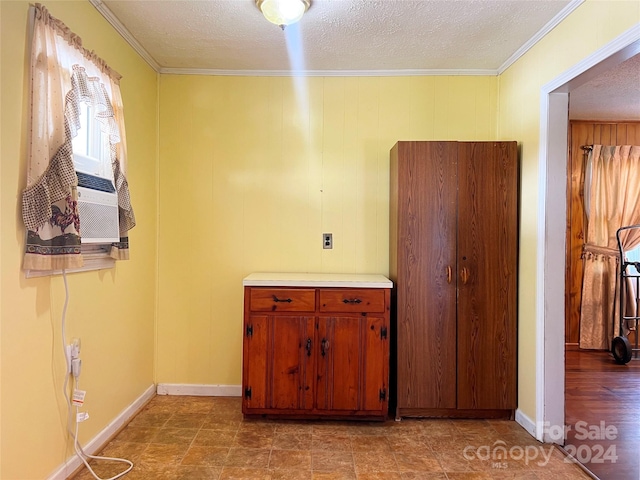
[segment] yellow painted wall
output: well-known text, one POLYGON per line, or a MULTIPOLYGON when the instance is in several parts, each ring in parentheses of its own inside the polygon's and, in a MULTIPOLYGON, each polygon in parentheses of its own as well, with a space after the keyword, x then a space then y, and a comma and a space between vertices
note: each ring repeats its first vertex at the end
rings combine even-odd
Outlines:
MULTIPOLYGON (((70 299, 67 323, 67 337, 81 337, 83 366, 81 385, 87 391, 86 408, 91 418, 80 426, 82 443, 92 439, 154 382, 154 321, 156 290, 157 218, 157 75, 130 47, 87 1, 47 1, 47 9, 82 37, 84 46, 95 51, 123 76, 121 87, 124 101, 129 155, 128 174, 138 226, 131 231, 131 260, 120 264, 112 271, 69 274, 70 299)), ((1 66, 0 235, 0 413, 0 477, 4 480, 32 480, 45 478, 73 454, 65 436, 66 414, 62 392, 64 367, 60 322, 64 293, 62 277, 26 279, 21 269, 25 232, 21 221, 20 196, 26 182, 27 66, 26 58, 28 1, 1 0, 0 4, 1 46, 0 54, 1 66)))
MULTIPOLYGON (((88 391, 87 407, 92 418, 82 426, 81 441, 89 440, 153 382, 239 385, 240 377, 242 302, 241 278, 253 271, 388 272, 388 151, 397 140, 518 140, 522 148, 522 195, 519 358, 519 406, 528 417, 535 418, 535 339, 535 273, 537 242, 538 160, 540 87, 639 21, 640 7, 637 1, 618 2, 589 0, 500 77, 308 78, 297 82, 289 78, 161 76, 159 91, 155 74, 86 1, 49 1, 46 6, 125 77, 122 81, 129 150, 129 176, 138 225, 131 233, 133 259, 108 272, 70 275, 71 296, 67 337, 80 336, 83 342, 83 385, 88 391), (334 233, 334 250, 321 249, 322 232, 334 233)), ((21 267, 24 230, 20 221, 19 198, 25 183, 27 1, 1 0, 0 5, 1 44, 0 249, 0 478, 10 480, 43 479, 72 453, 64 439, 65 410, 61 393, 63 363, 59 321, 64 295, 61 278, 25 279, 21 267)))
MULTIPOLYGON (((516 139, 520 142, 522 151, 522 186, 520 248, 519 315, 519 407, 530 419, 535 419, 536 399, 536 361, 543 361, 536 357, 536 267, 538 242, 537 233, 539 184, 540 91, 542 87, 608 43, 627 30, 640 22, 640 4, 637 0, 627 1, 608 1, 588 0, 574 12, 504 73, 499 77, 499 138, 504 139, 516 139)), ((557 275, 564 276, 564 271, 558 271, 557 275)), ((567 162, 565 157, 557 161, 567 162)))
POLYGON ((239 385, 241 383, 242 278, 253 271, 388 273, 388 217, 389 151, 397 140, 491 140, 496 138, 497 77, 305 78, 181 76, 162 75, 160 89, 159 292, 158 299, 157 382, 239 385), (334 249, 322 250, 322 232, 334 233, 334 249))

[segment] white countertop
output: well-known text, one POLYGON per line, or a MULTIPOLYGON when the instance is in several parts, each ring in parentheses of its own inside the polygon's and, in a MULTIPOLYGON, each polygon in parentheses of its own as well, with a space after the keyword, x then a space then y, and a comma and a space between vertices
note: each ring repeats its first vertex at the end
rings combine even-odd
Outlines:
POLYGON ((285 287, 340 287, 363 288, 392 288, 393 284, 388 278, 382 275, 366 274, 344 274, 322 273, 253 273, 243 279, 243 286, 262 286, 285 287))

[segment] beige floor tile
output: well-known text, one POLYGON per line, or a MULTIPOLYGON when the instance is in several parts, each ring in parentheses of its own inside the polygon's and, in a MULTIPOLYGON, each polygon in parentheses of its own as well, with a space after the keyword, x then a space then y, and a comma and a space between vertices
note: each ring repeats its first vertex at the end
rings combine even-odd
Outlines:
POLYGON ((184 456, 181 463, 182 465, 203 466, 223 466, 229 452, 229 448, 221 447, 199 446, 191 446, 184 456))
POLYGON ((168 428, 161 428, 153 438, 150 443, 167 444, 176 444, 189 445, 195 439, 198 429, 168 428))
POLYGON ((427 440, 421 435, 414 435, 408 436, 394 435, 387 438, 391 451, 396 452, 432 453, 432 450, 427 440))
POLYGON ((238 431, 242 422, 242 418, 235 418, 227 416, 215 414, 209 414, 204 416, 204 421, 202 427, 204 429, 220 430, 233 431, 238 431))
POLYGON ((149 444, 140 457, 140 463, 161 465, 175 465, 179 464, 185 455, 188 449, 188 445, 164 444, 149 444))
POLYGON ((538 472, 534 471, 517 471, 502 470, 498 471, 491 472, 491 475, 494 480, 539 480, 538 472))
MULTIPOLYGON (((451 452, 452 451, 462 452, 469 444, 469 440, 468 438, 456 433, 455 435, 439 436, 440 437, 435 436, 425 435, 418 437, 429 445, 433 451, 451 452)), ((473 447, 477 447, 479 445, 472 445, 473 447)))
POLYGON ((389 441, 387 436, 371 435, 360 435, 356 436, 352 436, 351 438, 352 452, 388 452, 390 449, 389 441))
POLYGON ((349 433, 352 435, 388 435, 392 428, 387 425, 392 422, 369 422, 371 423, 363 422, 353 422, 353 425, 350 426, 349 433))
POLYGON ((144 410, 139 414, 131 421, 129 425, 133 426, 144 427, 163 427, 167 421, 173 414, 172 412, 157 412, 150 410, 144 410))
POLYGON ((206 414, 210 413, 214 406, 214 402, 212 397, 187 397, 187 400, 177 405, 175 411, 177 413, 206 414))
POLYGON ((170 413, 172 414, 175 413, 176 407, 180 405, 184 402, 185 397, 181 396, 173 396, 157 395, 149 402, 144 406, 141 412, 170 413))
POLYGON ((318 471, 314 471, 312 474, 312 480, 356 480, 356 475, 354 471, 334 471, 330 472, 318 471))
POLYGON ((394 454, 390 452, 353 452, 353 458, 356 472, 359 478, 363 474, 378 472, 400 472, 394 454))
POLYGON ((258 431, 238 431, 233 441, 232 445, 236 447, 253 448, 272 448, 274 433, 265 433, 258 431))
POLYGON ((278 470, 270 470, 270 480, 312 480, 312 472, 309 470, 291 470, 282 469, 278 470))
POLYGON ((292 470, 300 470, 311 471, 311 450, 280 450, 272 449, 269 464, 269 468, 275 470, 283 469, 292 470))
MULTIPOLYGON (((465 472, 482 470, 481 465, 478 464, 474 466, 473 463, 458 452, 436 452, 435 456, 440 464, 441 468, 444 472, 465 472)), ((480 462, 480 460, 475 460, 476 462, 480 462)))
POLYGON ((442 472, 402 472, 401 476, 402 480, 447 480, 446 474, 442 472))
POLYGON ((273 442, 273 449, 292 450, 310 450, 312 443, 312 437, 311 433, 283 433, 276 431, 273 442))
POLYGON ((223 468, 219 466, 190 466, 180 465, 176 467, 176 480, 214 480, 218 479, 223 468))
POLYGON ((284 420, 276 423, 275 426, 275 433, 278 434, 282 433, 295 434, 306 434, 311 435, 313 432, 313 422, 295 421, 288 421, 284 420))
MULTIPOLYGON (((134 462, 135 468, 126 476, 126 480, 214 480, 219 479, 312 480, 474 480, 556 480, 589 478, 577 466, 564 462, 564 455, 554 448, 548 464, 538 464, 536 459, 504 458, 497 462, 475 458, 471 460, 464 457, 465 447, 491 449, 495 447, 530 449, 553 448, 539 443, 513 421, 499 420, 404 419, 399 422, 268 420, 256 418, 245 419, 241 414, 241 398, 156 396, 103 450, 104 455, 126 458, 134 462)), ((123 465, 105 465, 95 462, 104 479, 127 467, 123 465)), ((74 480, 95 480, 87 470, 78 472, 74 480)))
POLYGON ((266 434, 274 434, 277 426, 276 422, 256 420, 245 420, 241 422, 239 430, 241 432, 248 432, 266 434))
POLYGON ((223 467, 222 471, 219 477, 220 480, 270 480, 270 472, 266 469, 245 468, 239 467, 223 467))
POLYGON ((236 432, 232 431, 224 431, 201 429, 197 434, 193 440, 193 445, 204 446, 229 447, 233 442, 235 438, 236 432))
POLYGON ((224 463, 226 465, 224 466, 250 468, 260 468, 264 469, 268 467, 271 450, 269 449, 232 448, 231 447, 224 463))
POLYGON ((160 429, 159 427, 138 427, 130 425, 124 428, 117 436, 114 440, 118 442, 141 443, 149 443, 153 439, 160 429))
POLYGON ((354 465, 353 456, 351 452, 326 451, 314 450, 312 452, 312 470, 315 472, 321 471, 326 472, 355 472, 354 465))
POLYGON ((313 425, 313 434, 334 434, 332 435, 346 434, 346 435, 350 434, 350 423, 340 422, 332 422, 329 421, 325 422, 318 422, 313 425))
POLYGON ((318 450, 346 452, 351 452, 351 436, 344 433, 339 433, 333 434, 325 432, 312 434, 312 450, 318 450))
POLYGON ((395 457, 398 467, 401 472, 411 471, 418 472, 439 472, 443 471, 441 464, 435 456, 431 454, 425 454, 410 452, 405 452, 401 453, 395 453, 395 457))
POLYGON ((492 476, 488 473, 484 472, 467 472, 461 473, 447 473, 448 480, 492 480, 492 476))
POLYGON ((196 413, 176 413, 170 417, 167 421, 164 426, 166 428, 201 428, 205 421, 204 415, 196 413))
POLYGON ((367 473, 357 473, 357 480, 401 480, 402 478, 400 473, 392 472, 371 472, 367 473))

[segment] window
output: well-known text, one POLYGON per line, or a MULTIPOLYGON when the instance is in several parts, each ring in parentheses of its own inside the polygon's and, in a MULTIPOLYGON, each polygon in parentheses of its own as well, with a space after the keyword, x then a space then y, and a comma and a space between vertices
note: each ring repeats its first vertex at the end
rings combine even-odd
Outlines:
POLYGON ((109 179, 113 182, 113 176, 110 159, 110 155, 108 137, 101 129, 95 115, 95 108, 83 102, 80 105, 80 128, 77 135, 73 138, 72 143, 74 158, 74 164, 77 171, 109 179))
MULTIPOLYGON (((632 250, 626 251, 624 253, 628 262, 640 262, 640 245, 632 250)), ((632 275, 640 275, 640 274, 635 266, 629 267, 628 273, 632 275)))
POLYGON ((126 156, 123 107, 119 84, 121 76, 94 53, 82 47, 81 40, 60 21, 51 16, 43 5, 37 4, 31 7, 33 18, 30 82, 30 118, 27 166, 27 184, 22 194, 22 216, 25 227, 25 253, 22 267, 28 276, 47 275, 64 270, 68 272, 111 267, 114 260, 127 260, 129 250, 128 231, 136 225, 125 172, 126 156), (48 88, 52 84, 61 86, 54 89, 48 88))

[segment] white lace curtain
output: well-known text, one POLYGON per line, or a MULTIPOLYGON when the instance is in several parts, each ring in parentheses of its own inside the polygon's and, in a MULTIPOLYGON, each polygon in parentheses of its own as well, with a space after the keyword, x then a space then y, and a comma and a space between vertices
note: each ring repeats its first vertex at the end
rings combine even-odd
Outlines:
POLYGON ((80 104, 84 102, 93 106, 93 110, 103 132, 108 134, 112 169, 118 198, 120 225, 120 242, 112 245, 111 256, 117 259, 128 259, 128 232, 135 224, 125 172, 126 149, 123 108, 119 85, 120 75, 114 71, 100 58, 82 47, 81 39, 70 31, 61 21, 51 16, 44 6, 36 4, 34 8, 34 23, 30 64, 30 133, 27 166, 27 186, 22 195, 22 213, 27 232, 26 252, 23 266, 24 270, 55 270, 82 267, 81 242, 82 220, 77 214, 77 178, 73 163, 72 139, 77 133, 79 126, 80 104))
MULTIPOLYGON (((610 350, 615 326, 619 313, 617 301, 620 289, 618 272, 619 254, 616 233, 620 227, 640 224, 640 146, 610 146, 594 145, 587 161, 587 165, 584 190, 585 210, 587 217, 587 230, 583 251, 584 267, 580 330, 580 348, 610 350)), ((624 251, 628 251, 640 244, 640 233, 636 230, 628 230, 620 237, 624 251)))

